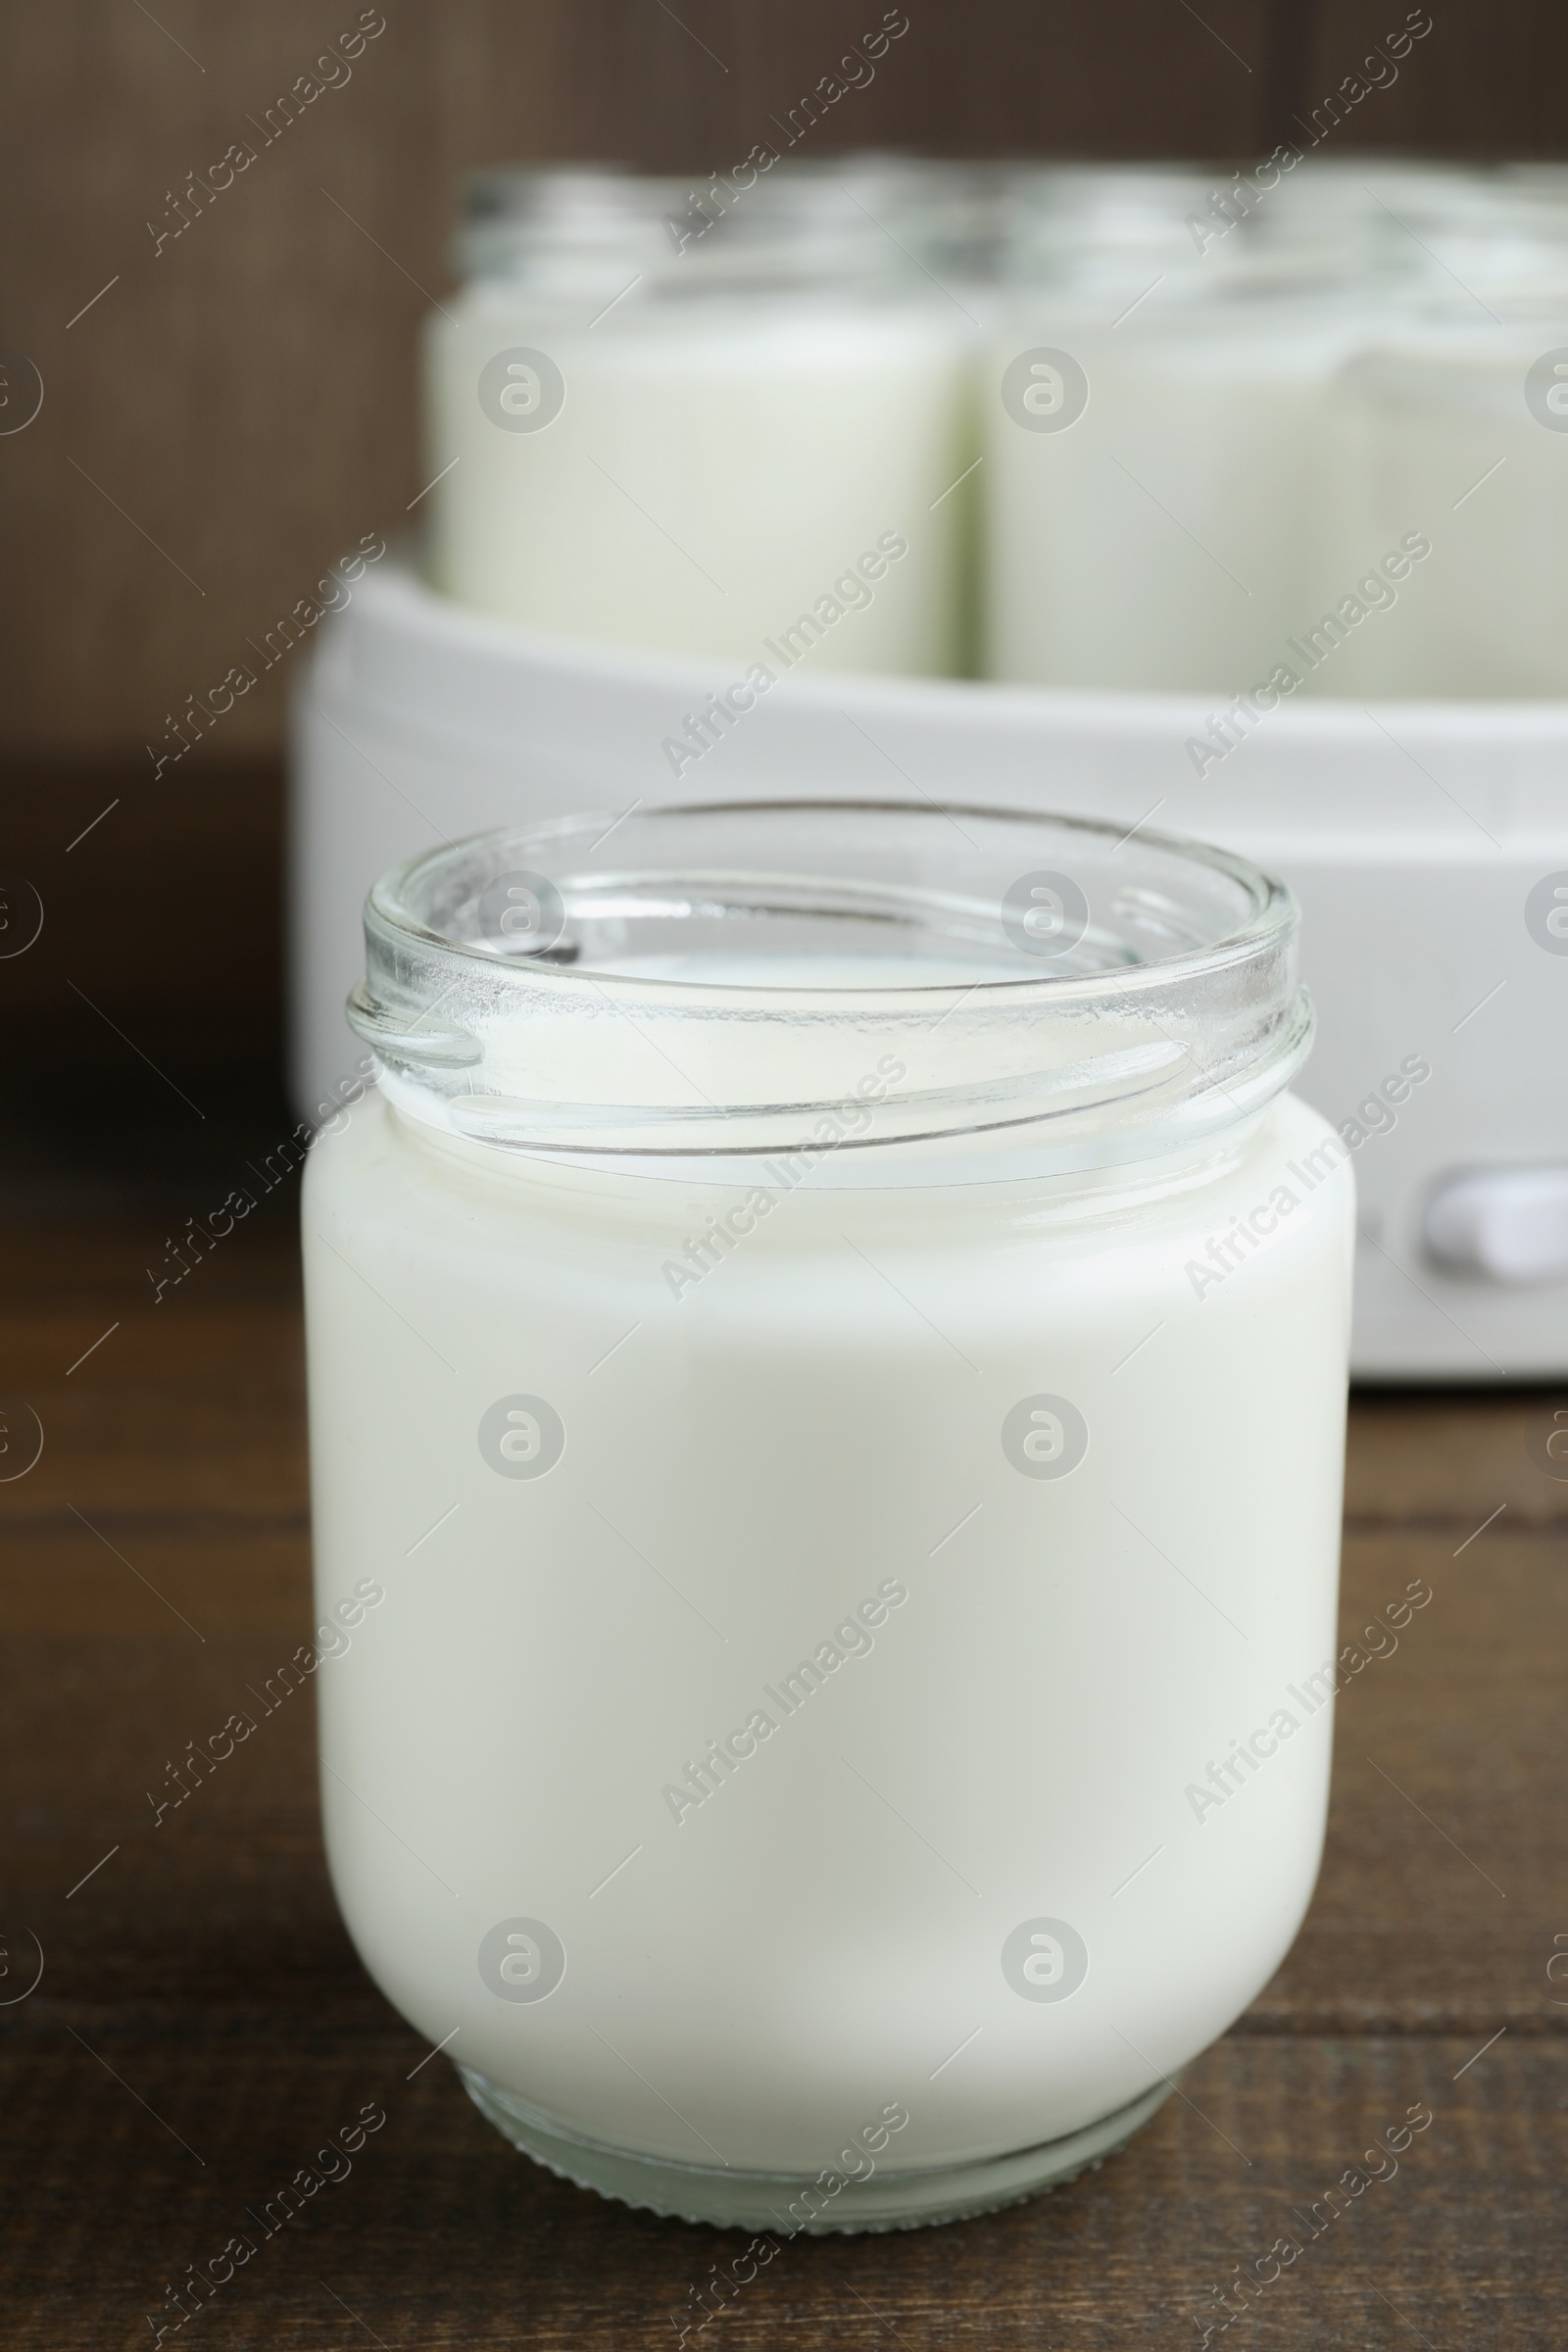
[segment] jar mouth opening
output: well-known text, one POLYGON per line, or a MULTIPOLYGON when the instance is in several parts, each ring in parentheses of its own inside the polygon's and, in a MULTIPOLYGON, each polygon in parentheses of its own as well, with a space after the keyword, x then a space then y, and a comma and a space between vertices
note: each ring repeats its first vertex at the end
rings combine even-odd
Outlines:
POLYGON ((444 845, 383 877, 366 903, 367 981, 350 999, 350 1022, 374 1051, 393 1098, 414 1116, 488 1141, 568 1152, 737 1153, 779 1148, 849 1103, 853 1144, 906 1142, 1053 1123, 1147 1130, 1139 1156, 1238 1117, 1283 1085, 1304 1052, 1310 1021, 1295 982, 1296 904, 1285 886, 1231 853, 1132 825, 957 803, 836 799, 683 805, 556 819, 444 845))
POLYGON ((1097 992, 1247 955, 1298 919, 1290 891, 1245 859, 1221 849, 1142 827, 969 804, 794 799, 788 801, 669 805, 641 811, 628 840, 628 813, 600 812, 491 832, 421 854, 373 885, 365 918, 436 951, 506 970, 548 964, 562 987, 635 976, 651 992, 697 990, 740 1003, 772 996, 905 996, 953 988, 1060 991, 1093 976, 1097 992), (958 850, 983 826, 992 866, 1009 831, 1018 857, 1055 855, 1053 867, 1023 866, 999 893, 995 877, 864 871, 864 858, 829 863, 848 819, 864 839, 947 823, 958 850), (762 826, 773 817, 810 825, 819 856, 810 869, 758 863, 762 826), (1096 906, 1072 867, 1099 872, 1136 836, 1140 856, 1096 906), (715 864, 711 855, 724 819, 736 820, 734 848, 754 853, 715 864), (865 962, 852 978, 842 970, 843 955, 865 962), (956 969, 933 969, 947 948, 956 969), (1212 889, 1193 888, 1206 870, 1212 889))

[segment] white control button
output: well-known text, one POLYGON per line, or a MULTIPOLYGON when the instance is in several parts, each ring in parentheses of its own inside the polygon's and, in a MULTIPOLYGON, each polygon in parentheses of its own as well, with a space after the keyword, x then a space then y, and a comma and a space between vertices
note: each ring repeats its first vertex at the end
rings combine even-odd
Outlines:
POLYGON ((1568 1277, 1568 1165, 1538 1166, 1469 1170, 1442 1181, 1428 1202, 1424 1237, 1433 1255, 1446 1265, 1505 1283, 1544 1282, 1568 1277))

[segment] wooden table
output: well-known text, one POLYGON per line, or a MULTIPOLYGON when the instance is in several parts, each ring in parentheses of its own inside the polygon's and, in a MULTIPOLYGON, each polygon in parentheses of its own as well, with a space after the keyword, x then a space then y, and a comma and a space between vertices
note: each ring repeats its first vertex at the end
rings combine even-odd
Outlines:
MULTIPOLYGON (((702 2284, 741 2242, 626 2211, 565 2186, 511 2152, 361 1973, 332 1905, 318 1838, 310 1696, 280 1707, 186 1805, 156 1828, 149 1789, 305 1637, 308 1546, 297 1258, 286 1217, 242 1228, 156 1306, 145 1268, 164 1262, 162 1224, 14 1225, 2 1243, 5 1388, 30 1400, 47 1434, 37 1466, 0 1489, 7 1535, 4 1936, 5 2352, 147 2345, 169 2286, 220 2252, 247 2217, 368 2102, 387 2124, 171 2341, 222 2347, 668 2347, 702 2284)), ((1568 2084, 1568 1891, 1561 1875, 1568 1488, 1535 1459, 1557 1398, 1524 1394, 1365 1396, 1352 1413, 1344 1634, 1421 1577, 1435 1597, 1342 1697, 1329 1851, 1312 1915, 1280 1976, 1115 2163, 1030 2206, 942 2231, 790 2243, 688 2346, 1129 2347, 1196 2345, 1214 2298, 1413 2105, 1431 2107, 1433 2124, 1263 2290, 1228 2341, 1263 2346, 1564 2346, 1568 2084)))

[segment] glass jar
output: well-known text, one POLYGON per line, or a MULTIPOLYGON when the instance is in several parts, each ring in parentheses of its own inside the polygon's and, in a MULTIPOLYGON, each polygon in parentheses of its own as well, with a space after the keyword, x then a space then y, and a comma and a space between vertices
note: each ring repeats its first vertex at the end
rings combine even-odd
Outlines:
POLYGON ((1519 253, 1520 279, 1510 280, 1501 255, 1490 276, 1472 273, 1475 294, 1458 286, 1396 306, 1335 385, 1313 501, 1315 557, 1310 627, 1298 630, 1298 642, 1321 666, 1313 687, 1348 698, 1539 699, 1568 694, 1568 244, 1546 247, 1519 253), (1401 569, 1401 556, 1412 553, 1419 568, 1401 569))
POLYGON ((1308 258, 1260 256, 1242 230, 1200 255, 1179 220, 1166 249, 1089 252, 1017 288, 990 356, 982 407, 987 676, 1054 686, 1226 694, 1268 683, 1306 609, 1311 514, 1300 484, 1315 463, 1331 382, 1365 322, 1350 290, 1308 258))
POLYGON ((1314 1885, 1328 1789, 1352 1215, 1347 1152, 1288 1088, 1310 1037, 1290 893, 1237 858, 1144 832, 976 808, 806 803, 575 818, 444 847, 378 884, 367 906, 368 977, 350 1004, 380 1079, 312 1151, 304 1204, 316 1562, 320 1620, 356 1628, 319 1679, 322 1802, 337 1899, 368 1971, 514 2143, 569 2179, 655 2211, 775 2230, 887 2228, 985 2211, 1066 2178, 1124 2142, 1279 1966, 1314 1885))
POLYGON ((474 183, 457 258, 466 283, 429 317, 425 351, 428 572, 434 586, 480 612, 554 633, 726 659, 762 690, 797 665, 893 673, 949 672, 961 658, 960 564, 968 491, 954 489, 973 459, 969 353, 977 323, 907 253, 843 175, 764 159, 762 150, 711 188, 594 172, 496 172, 474 183))

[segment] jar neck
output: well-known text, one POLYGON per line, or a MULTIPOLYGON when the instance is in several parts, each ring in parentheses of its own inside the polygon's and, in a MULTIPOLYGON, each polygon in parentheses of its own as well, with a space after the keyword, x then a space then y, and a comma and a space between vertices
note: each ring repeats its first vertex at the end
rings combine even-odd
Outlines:
POLYGON ((458 275, 478 287, 572 307, 623 299, 633 307, 710 293, 739 297, 912 287, 923 280, 919 264, 854 192, 853 173, 815 172, 797 165, 703 186, 608 172, 486 173, 473 186, 453 255, 458 275))
POLYGON ((1234 1120, 1222 1130, 1163 1151, 1106 1159, 1082 1144, 1076 1152, 1047 1152, 1016 1139, 963 1150, 945 1143, 853 1150, 808 1140, 795 1152, 684 1158, 654 1155, 564 1155, 485 1142, 436 1127, 410 1109, 384 1072, 377 1085, 399 1143, 460 1180, 477 1183, 505 1198, 613 1200, 658 1217, 675 1192, 732 1200, 764 1191, 772 1200, 825 1196, 847 1206, 851 1197, 873 1193, 880 1201, 911 1201, 939 1193, 955 1210, 1086 1213, 1092 1208, 1116 1209, 1218 1181, 1254 1151, 1277 1113, 1273 1102, 1234 1120))
POLYGON ((589 1160, 747 1161, 815 1151, 844 1166, 901 1152, 1056 1170, 1116 1165, 1199 1145, 1262 1108, 1294 1076, 1311 1040, 1311 1009, 1295 977, 1296 906, 1284 887, 1223 852, 1080 820, 929 804, 794 802, 674 808, 572 819, 450 846, 386 878, 367 905, 368 980, 350 997, 350 1022, 374 1052, 404 1116, 480 1144, 589 1160))

